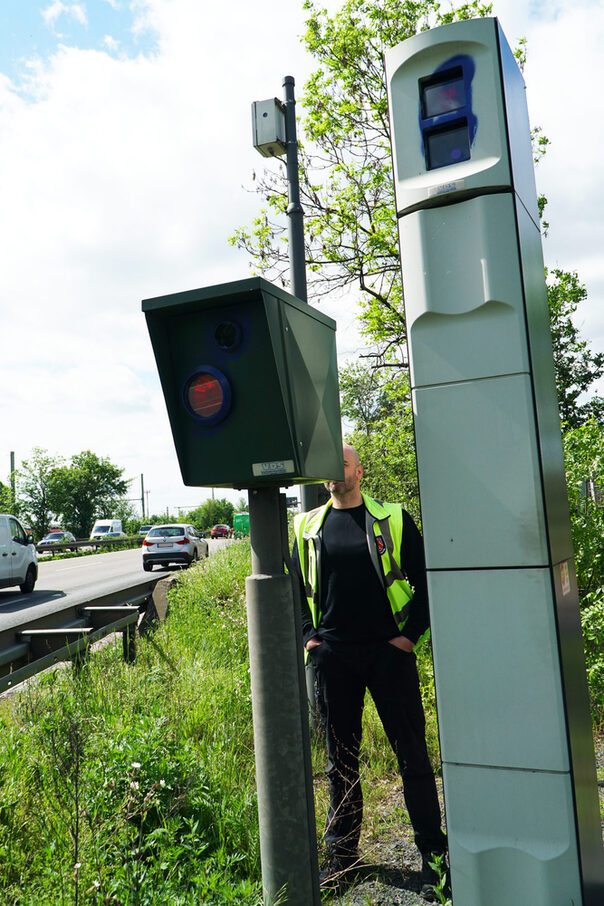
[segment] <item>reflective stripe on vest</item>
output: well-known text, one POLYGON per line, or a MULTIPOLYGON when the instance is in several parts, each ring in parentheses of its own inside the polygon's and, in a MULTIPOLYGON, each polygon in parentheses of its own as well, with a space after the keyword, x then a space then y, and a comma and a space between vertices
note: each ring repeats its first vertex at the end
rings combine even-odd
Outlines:
POLYGON ((325 505, 311 511, 297 515, 294 519, 294 528, 305 595, 312 618, 313 625, 316 629, 321 619, 319 588, 320 578, 318 571, 318 562, 317 549, 320 545, 320 538, 317 534, 331 505, 331 501, 325 505))
MULTIPOLYGON (((363 494, 363 500, 368 514, 367 537, 371 559, 386 592, 398 630, 402 631, 409 614, 409 606, 413 593, 403 574, 398 561, 402 544, 403 522, 401 505, 378 502, 363 494), (383 544, 377 542, 381 536, 383 544), (372 526, 373 537, 369 534, 372 526)), ((330 500, 326 505, 295 517, 294 524, 304 588, 314 627, 318 627, 321 617, 320 604, 320 530, 331 504, 330 500)))

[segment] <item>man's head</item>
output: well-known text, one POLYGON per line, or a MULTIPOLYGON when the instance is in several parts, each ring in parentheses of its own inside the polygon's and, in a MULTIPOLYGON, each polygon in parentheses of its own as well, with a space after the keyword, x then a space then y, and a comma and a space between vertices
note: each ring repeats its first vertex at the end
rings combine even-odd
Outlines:
POLYGON ((333 480, 325 482, 325 486, 329 491, 335 508, 348 508, 362 504, 362 498, 360 490, 360 481, 363 474, 363 469, 357 452, 353 446, 343 443, 344 471, 344 481, 333 480))

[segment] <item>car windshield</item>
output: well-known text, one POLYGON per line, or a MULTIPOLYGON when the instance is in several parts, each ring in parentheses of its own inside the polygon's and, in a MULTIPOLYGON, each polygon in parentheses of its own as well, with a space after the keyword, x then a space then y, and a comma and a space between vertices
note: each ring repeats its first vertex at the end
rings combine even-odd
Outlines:
POLYGON ((104 533, 108 533, 110 527, 107 525, 100 525, 102 526, 97 526, 94 531, 98 534, 104 533))
POLYGON ((55 533, 51 533, 46 536, 45 540, 57 540, 62 538, 63 537, 63 533, 57 532, 53 532, 55 533))
POLYGON ((184 528, 175 526, 167 526, 153 529, 149 533, 149 537, 178 537, 184 535, 184 528))

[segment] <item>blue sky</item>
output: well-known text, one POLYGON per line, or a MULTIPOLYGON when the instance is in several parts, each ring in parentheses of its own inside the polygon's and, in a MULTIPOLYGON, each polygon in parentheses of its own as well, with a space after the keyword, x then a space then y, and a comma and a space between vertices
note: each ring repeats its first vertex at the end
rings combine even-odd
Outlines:
POLYGON ((0 71, 19 84, 31 58, 47 59, 62 45, 88 50, 101 50, 110 54, 131 56, 152 51, 157 37, 150 28, 141 28, 141 14, 145 4, 128 2, 128 0, 81 0, 77 2, 66 0, 0 0, 0 71))

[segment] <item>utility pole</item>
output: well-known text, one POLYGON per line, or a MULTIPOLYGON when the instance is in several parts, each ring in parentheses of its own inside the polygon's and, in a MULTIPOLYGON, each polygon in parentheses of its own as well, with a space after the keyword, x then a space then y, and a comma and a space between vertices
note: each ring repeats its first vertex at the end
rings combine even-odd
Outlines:
POLYGON ((10 471, 11 493, 11 501, 14 508, 16 501, 16 487, 15 464, 15 455, 14 451, 10 451, 10 471))

